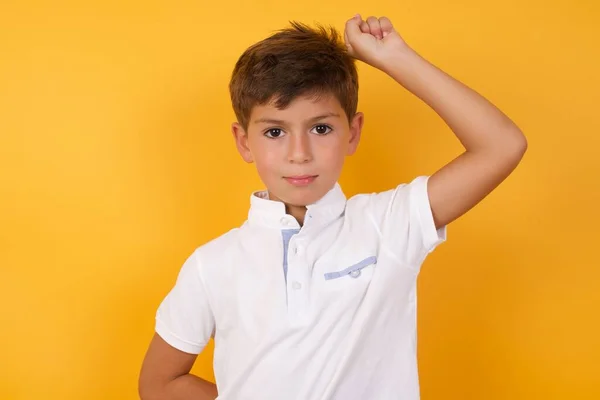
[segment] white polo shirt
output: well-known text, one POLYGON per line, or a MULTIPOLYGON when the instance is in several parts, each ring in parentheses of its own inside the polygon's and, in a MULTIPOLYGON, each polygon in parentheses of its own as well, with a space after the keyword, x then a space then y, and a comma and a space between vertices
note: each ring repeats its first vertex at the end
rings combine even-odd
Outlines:
POLYGON ((337 183, 318 203, 308 206, 304 227, 288 214, 283 203, 268 200, 264 192, 252 193, 248 219, 244 224, 200 247, 185 261, 175 285, 159 307, 156 318, 156 332, 169 344, 182 351, 195 354, 200 353, 214 333, 215 340, 214 371, 220 400, 358 400, 419 400, 419 389, 416 349, 416 280, 422 263, 429 252, 445 239, 445 228, 435 229, 427 191, 427 177, 418 177, 413 181, 386 192, 360 195, 347 199, 337 183))

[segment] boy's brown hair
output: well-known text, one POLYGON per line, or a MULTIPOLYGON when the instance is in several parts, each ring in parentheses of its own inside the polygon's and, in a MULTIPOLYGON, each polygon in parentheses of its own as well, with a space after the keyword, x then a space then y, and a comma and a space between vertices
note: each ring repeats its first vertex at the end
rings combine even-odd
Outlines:
POLYGON ((292 27, 283 29, 248 48, 241 56, 235 66, 229 86, 232 105, 237 118, 243 129, 247 130, 252 107, 273 102, 278 109, 285 109, 296 97, 304 95, 315 96, 332 94, 338 99, 349 120, 356 114, 358 99, 358 76, 354 60, 347 52, 345 45, 341 42, 339 33, 332 26, 328 29, 321 26, 313 28, 298 22, 291 22, 292 27))

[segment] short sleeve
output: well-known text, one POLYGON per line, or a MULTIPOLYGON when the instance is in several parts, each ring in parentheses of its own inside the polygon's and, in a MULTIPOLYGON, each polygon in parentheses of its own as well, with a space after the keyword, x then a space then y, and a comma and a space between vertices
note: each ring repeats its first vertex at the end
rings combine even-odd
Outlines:
POLYGON ((408 184, 400 185, 394 189, 375 194, 371 203, 371 211, 381 236, 381 244, 404 263, 419 268, 427 255, 435 249, 438 245, 446 240, 446 227, 436 229, 430 204, 427 187, 429 176, 420 176, 408 184))
POLYGON ((190 354, 199 354, 209 341, 215 326, 214 318, 201 274, 197 251, 186 260, 179 273, 176 283, 160 305, 156 314, 156 333, 169 344, 177 349, 190 354))

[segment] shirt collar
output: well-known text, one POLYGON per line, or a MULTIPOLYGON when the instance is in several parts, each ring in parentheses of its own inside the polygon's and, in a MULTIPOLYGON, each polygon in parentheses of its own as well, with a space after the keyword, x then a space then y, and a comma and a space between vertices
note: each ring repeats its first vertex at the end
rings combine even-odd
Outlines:
MULTIPOLYGON (((290 215, 286 214, 284 203, 277 201, 269 200, 267 191, 254 191, 250 197, 250 201, 251 205, 248 216, 248 221, 252 224, 258 224, 281 229, 296 229, 300 228, 298 222, 290 215)), ((343 214, 346 204, 346 197, 337 181, 334 186, 323 197, 313 204, 307 206, 307 210, 304 226, 316 224, 321 225, 329 223, 338 218, 343 214)))

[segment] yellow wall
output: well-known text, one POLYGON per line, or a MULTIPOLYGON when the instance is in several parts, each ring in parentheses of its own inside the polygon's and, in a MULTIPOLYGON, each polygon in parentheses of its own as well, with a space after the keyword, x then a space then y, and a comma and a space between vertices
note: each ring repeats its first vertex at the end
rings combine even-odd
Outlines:
MULTIPOLYGON (((407 1, 383 0, 375 2, 311 0, 285 5, 281 1, 193 2, 43 1, 0 2, 0 396, 1 400, 135 399, 138 369, 152 332, 155 308, 170 288, 183 261, 195 247, 241 223, 246 216, 250 191, 261 187, 254 171, 237 157, 228 128, 233 118, 227 91, 228 76, 238 56, 249 45, 292 19, 332 23, 341 28, 345 19, 357 12, 389 16, 409 43, 435 63, 483 93, 515 119, 529 137, 530 149, 519 170, 481 205, 450 228, 450 240, 429 258, 419 282, 419 353, 423 400, 506 399, 600 399, 600 262, 598 258, 600 186, 599 76, 600 10, 598 1, 407 1)), ((378 71, 361 66, 361 109, 366 115, 366 126, 360 152, 350 160, 341 182, 347 194, 387 189, 418 174, 428 174, 456 155, 460 148, 450 132, 430 110, 378 71)), ((202 355, 194 371, 210 379, 211 349, 202 355)))

